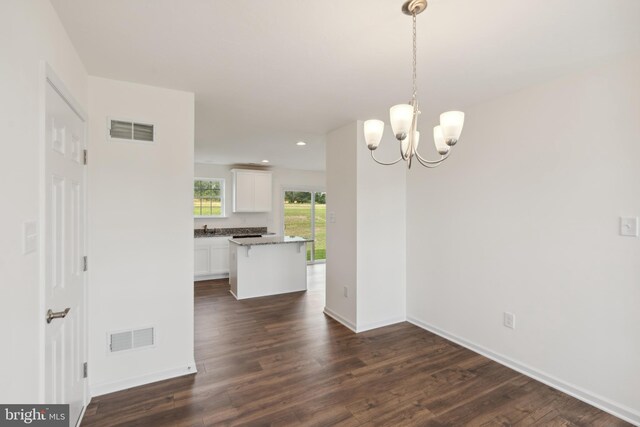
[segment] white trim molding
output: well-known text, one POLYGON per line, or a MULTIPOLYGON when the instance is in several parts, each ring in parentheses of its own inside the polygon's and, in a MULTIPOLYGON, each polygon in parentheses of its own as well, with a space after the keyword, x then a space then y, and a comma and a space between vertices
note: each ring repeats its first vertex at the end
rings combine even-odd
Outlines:
POLYGON ((351 321, 338 314, 325 306, 324 310, 324 314, 325 314, 343 325, 355 333, 360 333, 379 328, 395 324, 406 321, 406 318, 403 316, 396 317, 379 321, 369 323, 362 326, 355 324, 351 321))
POLYGON ((76 424, 76 427, 77 427, 81 426, 86 410, 90 403, 91 399, 91 397, 89 396, 86 403, 84 404, 82 408, 76 424))
POLYGON ((45 81, 49 81, 54 88, 71 108, 85 123, 87 122, 88 114, 82 105, 75 99, 62 80, 58 76, 51 66, 46 61, 42 61, 40 65, 44 75, 45 81))
POLYGON ((229 273, 221 273, 217 274, 205 275, 198 276, 194 276, 194 282, 204 281, 209 280, 213 280, 229 278, 229 273))
POLYGON ((379 328, 407 321, 405 316, 399 316, 397 317, 391 318, 362 325, 362 326, 358 324, 356 329, 358 333, 359 333, 379 328))
POLYGON ((325 306, 324 310, 324 314, 325 314, 343 325, 355 333, 357 333, 356 325, 352 322, 341 316, 325 306))
POLYGON ((197 372, 195 361, 186 366, 148 374, 137 377, 130 378, 113 382, 99 384, 90 386, 91 397, 99 396, 123 390, 164 380, 187 375, 196 374, 197 372))
POLYGON ((407 316, 407 321, 419 327, 442 337, 514 370, 571 396, 622 419, 635 425, 640 425, 640 414, 633 409, 617 403, 584 389, 566 382, 553 376, 540 371, 532 367, 495 352, 475 343, 469 341, 411 316, 407 316))

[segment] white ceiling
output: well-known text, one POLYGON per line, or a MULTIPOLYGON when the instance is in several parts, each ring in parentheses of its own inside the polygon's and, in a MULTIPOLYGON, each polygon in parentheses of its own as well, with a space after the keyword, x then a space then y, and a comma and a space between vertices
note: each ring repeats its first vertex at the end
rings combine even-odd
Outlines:
MULTIPOLYGON (((51 0, 88 70, 92 75, 196 92, 196 161, 224 164, 257 162, 268 158, 272 165, 299 169, 324 170, 324 134, 351 121, 374 117, 386 120, 390 105, 408 101, 411 93, 411 19, 400 12, 401 0, 51 0), (302 148, 294 144, 301 139, 309 144, 302 148)), ((418 80, 422 128, 434 125, 441 110, 458 109, 570 72, 590 63, 627 52, 640 50, 640 0, 431 0, 427 11, 418 17, 418 80)))

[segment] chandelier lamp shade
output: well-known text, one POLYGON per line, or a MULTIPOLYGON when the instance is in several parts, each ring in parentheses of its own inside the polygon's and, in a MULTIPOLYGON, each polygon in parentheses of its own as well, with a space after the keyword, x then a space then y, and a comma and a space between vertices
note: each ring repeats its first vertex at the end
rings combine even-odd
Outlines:
POLYGON ((416 16, 427 8, 427 0, 408 0, 402 7, 402 12, 413 17, 413 94, 410 102, 406 104, 400 104, 392 106, 389 113, 390 122, 393 134, 399 143, 400 153, 400 158, 391 162, 382 162, 375 157, 374 152, 381 143, 385 125, 383 121, 373 119, 364 122, 364 135, 366 144, 370 151, 373 160, 382 165, 392 165, 402 161, 406 162, 408 168, 410 168, 414 159, 424 166, 430 168, 436 167, 448 158, 451 149, 459 140, 464 122, 464 113, 459 111, 448 111, 440 115, 440 125, 433 127, 433 136, 436 150, 441 158, 434 160, 429 160, 421 156, 417 151, 420 139, 420 133, 417 128, 417 122, 420 112, 417 97, 417 69, 416 16))

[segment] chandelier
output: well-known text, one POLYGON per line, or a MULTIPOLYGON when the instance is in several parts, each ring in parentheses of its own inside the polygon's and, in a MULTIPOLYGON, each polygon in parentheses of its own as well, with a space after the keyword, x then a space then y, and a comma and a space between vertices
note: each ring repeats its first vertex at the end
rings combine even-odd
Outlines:
POLYGON ((364 122, 364 133, 365 141, 374 161, 383 165, 392 165, 404 160, 410 169, 414 158, 422 165, 429 168, 434 168, 448 158, 451 148, 458 142, 464 122, 464 113, 459 111, 448 111, 440 115, 440 125, 434 127, 433 132, 435 147, 440 156, 439 160, 428 160, 422 157, 417 151, 421 134, 417 129, 417 120, 420 113, 417 99, 416 56, 416 16, 427 8, 427 0, 408 0, 402 7, 403 13, 412 16, 413 26, 413 94, 410 103, 394 105, 390 110, 390 122, 394 136, 399 141, 400 153, 400 158, 391 162, 382 162, 375 158, 374 153, 381 141, 384 129, 384 122, 379 120, 368 120, 364 122))

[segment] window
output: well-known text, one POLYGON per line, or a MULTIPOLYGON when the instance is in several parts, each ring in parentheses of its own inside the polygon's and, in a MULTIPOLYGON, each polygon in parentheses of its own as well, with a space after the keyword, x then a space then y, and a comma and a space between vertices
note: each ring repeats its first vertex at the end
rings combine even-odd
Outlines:
POLYGON ((288 191, 284 190, 284 206, 283 211, 284 223, 283 234, 299 236, 309 238, 315 240, 311 244, 307 244, 307 261, 310 263, 323 262, 326 258, 326 193, 321 191, 288 191))
POLYGON ((220 217, 224 216, 224 179, 212 178, 195 178, 194 184, 193 212, 195 217, 220 217))

